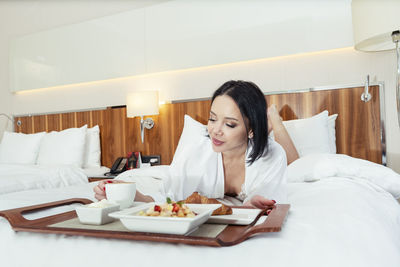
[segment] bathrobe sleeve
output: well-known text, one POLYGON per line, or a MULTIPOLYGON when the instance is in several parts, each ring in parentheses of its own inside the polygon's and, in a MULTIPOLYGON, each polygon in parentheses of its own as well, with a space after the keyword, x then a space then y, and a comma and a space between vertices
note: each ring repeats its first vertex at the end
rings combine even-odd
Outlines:
POLYGON ((243 202, 249 201, 254 195, 260 195, 269 199, 273 199, 279 203, 287 203, 286 175, 287 163, 286 155, 284 150, 280 145, 270 138, 269 141, 269 148, 268 153, 260 158, 250 165, 246 165, 245 190, 245 198, 243 202))

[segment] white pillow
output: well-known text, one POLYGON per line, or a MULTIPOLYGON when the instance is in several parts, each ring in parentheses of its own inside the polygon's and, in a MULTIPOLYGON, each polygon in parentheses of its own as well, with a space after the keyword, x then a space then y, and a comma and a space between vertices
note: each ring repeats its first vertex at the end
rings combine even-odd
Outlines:
POLYGON ((0 163, 9 164, 35 164, 37 158, 40 145, 40 141, 45 134, 45 132, 38 133, 34 134, 28 134, 9 132, 5 131, 3 136, 0 148, 0 163))
POLYGON ((57 165, 61 164, 70 165, 74 165, 78 167, 82 167, 85 144, 85 140, 87 128, 87 125, 80 128, 71 128, 58 132, 54 131, 46 134, 43 138, 40 147, 37 162, 37 164, 42 165, 57 165))
POLYGON ((178 143, 178 145, 173 158, 171 165, 172 165, 186 159, 190 154, 188 153, 193 153, 193 147, 196 146, 197 154, 202 152, 198 150, 209 148, 205 145, 209 138, 206 125, 204 125, 185 114, 184 119, 184 127, 178 143))
POLYGON ((95 126, 87 129, 86 133, 84 154, 83 165, 84 168, 96 167, 100 167, 100 160, 101 155, 100 142, 100 130, 98 125, 95 126))
POLYGON ((330 151, 332 154, 336 154, 337 150, 336 147, 336 135, 335 126, 335 122, 338 116, 338 114, 333 114, 328 117, 328 135, 329 141, 330 151))
POLYGON ((282 121, 289 134, 298 152, 300 157, 311 154, 320 153, 331 153, 331 147, 329 139, 328 122, 328 112, 326 110, 310 118, 294 120, 282 121))

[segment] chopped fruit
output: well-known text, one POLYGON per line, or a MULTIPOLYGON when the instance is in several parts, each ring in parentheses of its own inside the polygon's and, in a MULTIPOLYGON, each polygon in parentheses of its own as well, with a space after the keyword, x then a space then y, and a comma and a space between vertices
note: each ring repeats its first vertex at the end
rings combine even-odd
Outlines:
POLYGON ((179 206, 175 203, 174 202, 172 212, 178 212, 179 210, 179 206))
POLYGON ((143 210, 137 213, 137 215, 142 216, 151 216, 172 217, 183 217, 181 218, 187 217, 192 218, 190 217, 195 217, 197 214, 190 210, 190 208, 186 205, 181 202, 176 203, 176 202, 169 200, 171 199, 167 199, 167 203, 160 205, 155 205, 144 211, 143 210), (168 203, 168 201, 171 201, 171 203, 168 203))
POLYGON ((154 211, 161 212, 161 207, 157 205, 154 206, 154 211))

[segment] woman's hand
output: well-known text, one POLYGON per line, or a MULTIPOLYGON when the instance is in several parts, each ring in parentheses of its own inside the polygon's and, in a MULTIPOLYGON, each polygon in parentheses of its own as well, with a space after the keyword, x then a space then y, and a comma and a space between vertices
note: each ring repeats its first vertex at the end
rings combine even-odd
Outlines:
MULTIPOLYGON (((123 183, 126 181, 118 180, 103 180, 105 181, 100 181, 96 187, 94 187, 95 198, 98 200, 106 199, 105 185, 108 183, 123 183)), ((144 195, 137 190, 136 189, 135 200, 135 201, 146 202, 154 202, 154 200, 152 197, 145 195, 144 195)))
POLYGON ((98 185, 93 188, 95 194, 95 198, 100 201, 100 200, 105 199, 106 199, 105 185, 108 183, 120 183, 124 181, 116 180, 103 180, 99 182, 98 185))
POLYGON ((270 211, 274 206, 276 202, 275 200, 271 200, 259 195, 255 195, 255 196, 251 198, 249 202, 244 203, 244 206, 248 206, 257 208, 262 209, 270 209, 266 211, 268 215, 270 211))

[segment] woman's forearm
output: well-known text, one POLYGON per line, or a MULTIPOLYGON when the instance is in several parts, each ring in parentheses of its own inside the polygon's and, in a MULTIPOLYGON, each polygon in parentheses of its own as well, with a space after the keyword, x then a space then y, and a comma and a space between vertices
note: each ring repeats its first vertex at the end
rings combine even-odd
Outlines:
POLYGON ((276 127, 273 127, 275 141, 281 145, 285 151, 286 152, 287 162, 288 165, 294 161, 299 158, 299 155, 294 145, 294 144, 287 131, 283 124, 280 125, 276 127))
POLYGON ((295 147, 293 142, 288 133, 285 127, 279 114, 275 104, 272 104, 268 109, 268 115, 269 131, 273 130, 274 134, 274 138, 276 142, 280 144, 286 152, 287 162, 288 165, 300 157, 295 147))

